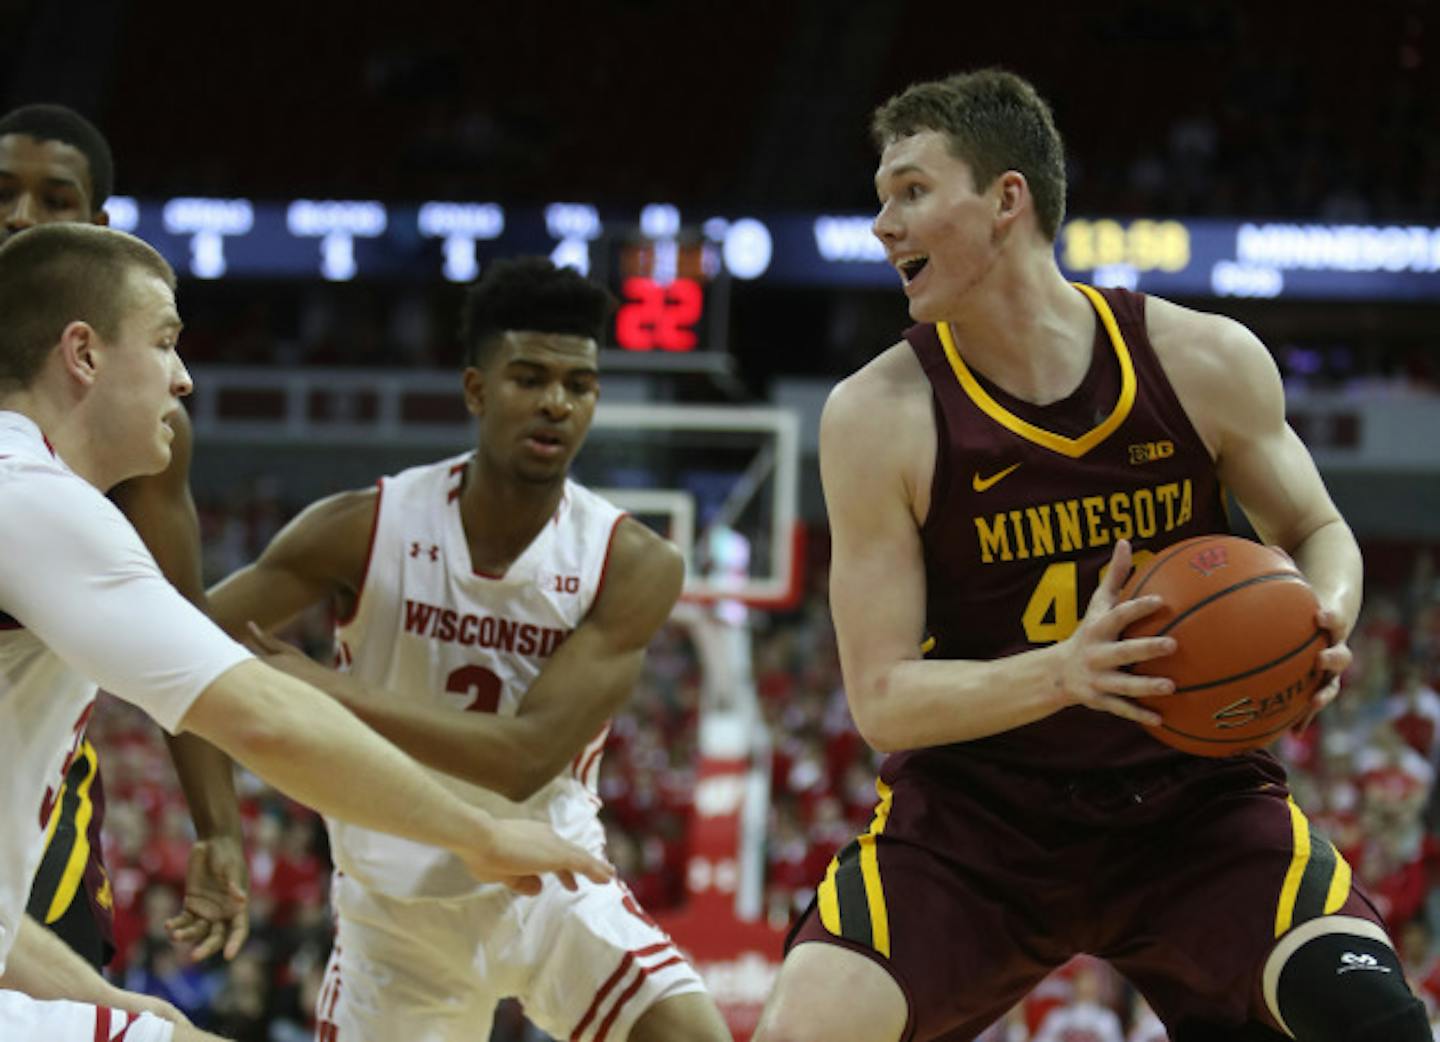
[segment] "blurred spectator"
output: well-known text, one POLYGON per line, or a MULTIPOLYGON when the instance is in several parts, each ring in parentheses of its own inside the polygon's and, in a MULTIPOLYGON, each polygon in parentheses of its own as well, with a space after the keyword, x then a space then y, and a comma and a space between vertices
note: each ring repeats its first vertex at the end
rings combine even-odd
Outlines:
POLYGON ((1112 1006, 1114 999, 1108 992, 1109 981, 1103 966, 1087 960, 1077 968, 1074 979, 1074 994, 1069 1002, 1047 1014, 1033 1042, 1125 1042, 1121 1021, 1112 1006))

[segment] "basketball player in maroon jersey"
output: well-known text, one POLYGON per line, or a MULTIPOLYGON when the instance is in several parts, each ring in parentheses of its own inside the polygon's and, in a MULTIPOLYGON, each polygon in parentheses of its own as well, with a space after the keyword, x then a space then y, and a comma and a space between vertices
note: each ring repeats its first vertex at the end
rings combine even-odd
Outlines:
POLYGON ((1418 1042, 1431 1034, 1374 908, 1352 884, 1350 869, 1287 796, 1283 769, 1263 751, 1219 760, 1192 758, 1154 741, 1135 721, 1155 720, 1131 699, 1171 692, 1169 680, 1129 674, 1124 667, 1170 653, 1170 638, 1122 640, 1124 627, 1158 607, 1157 598, 1116 603, 1134 559, 1193 535, 1226 530, 1221 484, 1232 489, 1262 538, 1289 551, 1315 588, 1333 642, 1321 665, 1337 676, 1351 659, 1343 643, 1360 606, 1361 556, 1304 447, 1285 423, 1282 387, 1266 349, 1239 324, 1134 293, 1069 285, 1053 257, 1064 208, 1064 150, 1046 103, 1020 78, 993 69, 911 87, 875 113, 880 210, 873 227, 900 275, 918 326, 832 392, 821 423, 821 469, 833 533, 832 604, 850 705, 861 733, 887 756, 873 826, 835 858, 796 931, 757 1037, 767 1042, 969 1041, 1075 952, 1106 958, 1146 995, 1176 1042, 1297 1038, 1305 1042, 1418 1042))
MULTIPOLYGON (((0 242, 30 227, 64 222, 109 224, 105 206, 115 179, 111 149, 100 131, 75 111, 59 105, 29 105, 0 116, 0 242)), ((196 960, 222 950, 226 958, 235 957, 249 932, 245 901, 248 879, 230 760, 208 743, 191 734, 165 735, 199 837, 190 852, 183 910, 170 926, 177 939, 193 944, 196 960)), ((82 744, 57 797, 57 818, 35 879, 28 910, 98 969, 113 955, 113 896, 101 854, 100 836, 106 806, 97 753, 87 737, 82 744)), ((205 609, 198 521, 188 482, 194 435, 184 407, 175 412, 171 464, 160 474, 129 479, 109 493, 134 526, 166 577, 191 602, 205 609)))

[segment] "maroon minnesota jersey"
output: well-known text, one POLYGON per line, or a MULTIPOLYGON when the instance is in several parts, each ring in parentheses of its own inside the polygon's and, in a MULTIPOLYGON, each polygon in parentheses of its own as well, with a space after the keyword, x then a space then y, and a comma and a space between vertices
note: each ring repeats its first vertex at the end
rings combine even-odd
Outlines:
MULTIPOLYGON (((1144 296, 1126 291, 1076 286, 1092 303, 1098 318, 1092 363, 1080 386, 1066 399, 1042 407, 1010 397, 966 366, 946 324, 913 326, 906 335, 932 386, 937 432, 937 454, 929 514, 921 531, 927 580, 927 658, 992 660, 1064 640, 1076 629, 1118 538, 1131 540, 1139 566, 1153 553, 1191 536, 1228 531, 1223 498, 1212 458, 1181 406, 1147 337, 1144 296)), ((1036 723, 975 741, 896 754, 885 771, 958 755, 1044 769, 1125 768, 1181 756, 1128 720, 1073 706, 1036 723)))

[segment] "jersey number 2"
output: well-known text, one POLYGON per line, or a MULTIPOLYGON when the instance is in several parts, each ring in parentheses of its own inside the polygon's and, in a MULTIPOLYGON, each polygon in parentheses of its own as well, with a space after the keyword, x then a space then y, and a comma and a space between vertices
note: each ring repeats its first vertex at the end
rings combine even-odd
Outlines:
POLYGON ((502 691, 502 682, 496 674, 483 666, 469 665, 457 669, 448 676, 445 687, 447 692, 470 696, 471 700, 464 707, 465 711, 494 713, 498 710, 502 691))
MULTIPOLYGON (((1079 620, 1077 565, 1074 561, 1053 563, 1047 566, 1032 594, 1022 615, 1022 623, 1027 640, 1033 644, 1057 643, 1068 638, 1078 626, 1079 620)), ((1146 549, 1133 553, 1133 567, 1138 570, 1154 558, 1154 553, 1146 549)), ((1102 580, 1109 565, 1101 570, 1102 580)))

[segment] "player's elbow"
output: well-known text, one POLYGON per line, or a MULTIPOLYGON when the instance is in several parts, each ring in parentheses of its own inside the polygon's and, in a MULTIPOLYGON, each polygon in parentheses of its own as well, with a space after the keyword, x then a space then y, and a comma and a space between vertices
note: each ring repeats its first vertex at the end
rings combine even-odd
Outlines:
POLYGON ((526 768, 509 774, 503 780, 500 788, 501 794, 507 799, 517 803, 523 803, 538 793, 554 774, 545 774, 542 770, 526 768))
POLYGON ((476 784, 494 789, 507 799, 519 803, 524 802, 539 793, 567 764, 555 761, 555 751, 538 742, 516 741, 510 746, 500 765, 504 767, 492 777, 475 779, 476 784))
POLYGON ((182 721, 180 730, 194 734, 219 748, 233 759, 246 765, 291 754, 296 731, 288 726, 282 714, 266 713, 263 706, 264 696, 249 699, 228 684, 208 687, 193 704, 182 721))
POLYGON ((888 673, 882 672, 865 679, 858 691, 853 693, 849 700, 853 720, 862 738, 878 752, 889 754, 906 748, 899 721, 893 711, 895 702, 891 692, 892 683, 888 673))
POLYGON ((235 665, 210 684, 193 703, 181 722, 180 730, 196 734, 257 773, 263 773, 257 766, 306 756, 308 736, 318 723, 307 711, 307 705, 323 701, 317 694, 313 700, 303 696, 314 694, 305 685, 254 659, 235 665))

